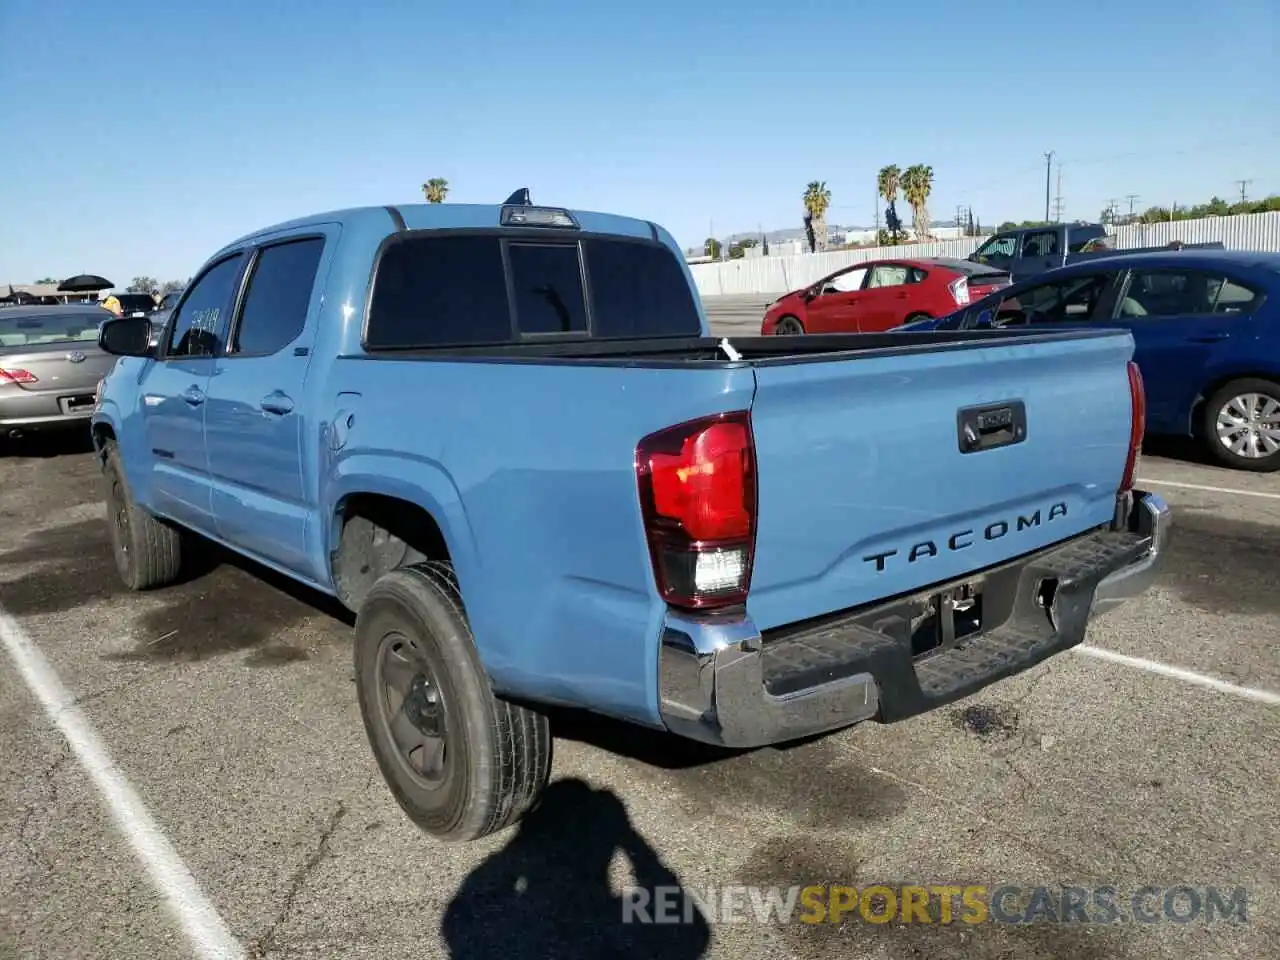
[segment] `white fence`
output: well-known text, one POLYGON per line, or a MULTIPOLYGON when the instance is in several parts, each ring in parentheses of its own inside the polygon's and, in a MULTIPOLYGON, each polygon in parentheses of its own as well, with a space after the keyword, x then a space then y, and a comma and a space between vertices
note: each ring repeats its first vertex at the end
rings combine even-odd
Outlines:
MULTIPOLYGON (((867 260, 896 257, 967 257, 985 238, 968 238, 959 240, 784 256, 775 256, 690 265, 701 296, 781 293, 807 285, 840 268, 867 260)), ((1265 213, 1116 227, 1111 231, 1119 249, 1164 245, 1176 240, 1188 243, 1222 242, 1226 248, 1280 251, 1280 212, 1265 213)))

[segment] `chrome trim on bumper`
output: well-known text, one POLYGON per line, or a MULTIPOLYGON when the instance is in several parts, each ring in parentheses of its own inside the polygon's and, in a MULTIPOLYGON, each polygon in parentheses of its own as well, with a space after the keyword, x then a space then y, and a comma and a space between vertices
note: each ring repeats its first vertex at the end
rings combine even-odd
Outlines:
POLYGON ((751 748, 798 739, 847 726, 874 716, 878 710, 877 686, 870 674, 858 674, 782 697, 771 696, 765 689, 761 635, 747 617, 723 622, 686 619, 674 613, 668 616, 663 633, 659 664, 660 708, 664 724, 673 733, 706 743, 735 748, 751 748))
POLYGON ((777 684, 776 657, 767 683, 764 637, 744 612, 735 617, 703 616, 670 610, 665 617, 658 660, 659 710, 667 730, 698 741, 733 748, 750 748, 796 740, 877 718, 890 723, 956 700, 1083 641, 1089 620, 1150 588, 1166 552, 1171 532, 1171 511, 1158 495, 1136 491, 1119 499, 1112 529, 1095 531, 984 572, 985 583, 1003 617, 930 660, 914 658, 911 640, 882 632, 882 624, 895 619, 909 623, 902 598, 832 616, 837 622, 824 647, 841 668, 810 673, 800 688, 777 684), (1054 584, 1049 618, 1045 616, 1042 593, 1045 583, 1054 584))
POLYGON ((1170 509, 1163 499, 1155 493, 1135 491, 1129 515, 1124 521, 1128 529, 1138 533, 1148 539, 1149 543, 1144 553, 1138 560, 1107 576, 1099 583, 1095 592, 1092 610, 1094 616, 1101 615, 1148 590, 1154 581, 1167 549, 1172 531, 1172 517, 1170 509))

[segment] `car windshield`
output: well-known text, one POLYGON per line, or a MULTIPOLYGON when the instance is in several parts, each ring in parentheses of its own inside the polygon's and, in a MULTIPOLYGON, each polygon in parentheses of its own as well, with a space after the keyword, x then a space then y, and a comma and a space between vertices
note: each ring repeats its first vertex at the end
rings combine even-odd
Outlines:
POLYGON ((63 342, 97 342, 100 323, 105 319, 110 319, 109 315, 101 316, 97 313, 70 313, 47 316, 20 315, 6 318, 0 311, 0 347, 16 347, 63 342))

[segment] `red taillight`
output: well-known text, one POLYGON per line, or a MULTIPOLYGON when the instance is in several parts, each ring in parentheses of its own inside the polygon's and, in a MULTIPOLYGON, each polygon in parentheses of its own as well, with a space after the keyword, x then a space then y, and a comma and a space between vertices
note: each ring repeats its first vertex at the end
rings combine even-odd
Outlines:
POLYGON ((1132 489, 1139 464, 1141 447, 1145 432, 1145 422, 1146 404, 1144 383, 1139 369, 1136 363, 1131 360, 1128 364, 1128 375, 1131 398, 1131 426, 1128 453, 1120 488, 1121 494, 1132 489))
POLYGON ((0 368, 0 384, 7 383, 17 383, 21 384, 37 382, 38 378, 26 370, 14 368, 0 368))
POLYGON ((705 418, 669 428, 643 438, 636 449, 636 466, 643 517, 659 593, 669 604, 698 610, 744 603, 749 587, 754 546, 756 503, 755 455, 749 415, 746 411, 705 418))
POLYGON ((959 306, 964 306, 970 303, 970 291, 967 278, 963 277, 959 277, 948 284, 948 288, 955 302, 959 306))

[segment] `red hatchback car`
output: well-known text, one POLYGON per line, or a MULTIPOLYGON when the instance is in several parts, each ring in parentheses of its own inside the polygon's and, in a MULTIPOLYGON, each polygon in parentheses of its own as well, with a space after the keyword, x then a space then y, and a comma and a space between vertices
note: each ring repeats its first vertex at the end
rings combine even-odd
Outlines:
POLYGON ((869 261, 843 268, 805 288, 784 295, 768 307, 761 328, 762 335, 798 335, 808 333, 869 333, 885 331, 910 321, 944 316, 1011 283, 1007 271, 962 259, 924 258, 869 261))

